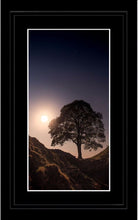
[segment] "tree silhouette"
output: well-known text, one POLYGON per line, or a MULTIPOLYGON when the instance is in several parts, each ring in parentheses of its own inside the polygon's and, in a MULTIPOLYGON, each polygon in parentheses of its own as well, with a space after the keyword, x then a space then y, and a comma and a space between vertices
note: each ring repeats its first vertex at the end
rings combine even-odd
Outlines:
POLYGON ((104 125, 102 121, 102 114, 98 112, 98 113, 94 111, 93 110, 89 104, 82 100, 77 100, 65 106, 61 109, 61 113, 60 116, 55 119, 52 120, 49 124, 50 131, 49 132, 51 135, 52 141, 51 146, 54 146, 58 144, 63 145, 65 141, 69 141, 70 140, 77 145, 78 153, 78 158, 82 160, 81 146, 84 145, 84 149, 88 149, 90 150, 92 149, 97 150, 98 147, 104 147, 98 142, 104 142, 105 140, 104 129, 104 125))

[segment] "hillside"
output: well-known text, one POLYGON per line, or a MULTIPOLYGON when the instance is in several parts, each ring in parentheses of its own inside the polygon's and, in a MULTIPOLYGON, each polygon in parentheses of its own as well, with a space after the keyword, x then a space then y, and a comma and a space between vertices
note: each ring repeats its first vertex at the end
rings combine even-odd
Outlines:
POLYGON ((101 190, 108 189, 108 175, 109 159, 108 161, 109 155, 109 149, 106 149, 102 152, 94 157, 87 159, 79 160, 70 154, 59 150, 48 149, 35 138, 33 137, 29 137, 29 176, 30 190, 101 190))

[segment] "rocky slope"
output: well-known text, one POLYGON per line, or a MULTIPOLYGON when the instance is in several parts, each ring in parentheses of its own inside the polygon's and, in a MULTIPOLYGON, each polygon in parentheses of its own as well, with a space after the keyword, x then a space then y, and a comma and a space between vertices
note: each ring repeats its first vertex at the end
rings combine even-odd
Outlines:
POLYGON ((29 186, 30 190, 104 190, 108 189, 108 185, 109 163, 109 149, 107 148, 99 154, 94 157, 87 159, 80 160, 76 158, 70 154, 59 150, 52 150, 47 148, 42 144, 34 137, 29 137, 29 186))

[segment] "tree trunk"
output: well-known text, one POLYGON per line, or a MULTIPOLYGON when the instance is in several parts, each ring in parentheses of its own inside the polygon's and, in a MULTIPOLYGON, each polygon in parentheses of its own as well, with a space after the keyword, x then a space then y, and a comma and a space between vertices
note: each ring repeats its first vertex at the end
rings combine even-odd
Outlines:
POLYGON ((77 145, 78 153, 78 159, 82 159, 81 146, 81 144, 79 144, 77 145))

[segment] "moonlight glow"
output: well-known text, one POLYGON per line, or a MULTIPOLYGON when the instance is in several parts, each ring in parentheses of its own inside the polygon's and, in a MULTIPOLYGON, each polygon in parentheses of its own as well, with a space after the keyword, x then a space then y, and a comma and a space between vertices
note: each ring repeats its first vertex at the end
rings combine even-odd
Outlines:
POLYGON ((46 115, 42 115, 41 118, 41 122, 45 123, 46 122, 48 121, 48 117, 46 115))

